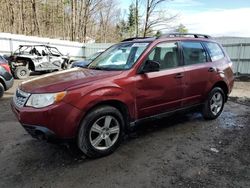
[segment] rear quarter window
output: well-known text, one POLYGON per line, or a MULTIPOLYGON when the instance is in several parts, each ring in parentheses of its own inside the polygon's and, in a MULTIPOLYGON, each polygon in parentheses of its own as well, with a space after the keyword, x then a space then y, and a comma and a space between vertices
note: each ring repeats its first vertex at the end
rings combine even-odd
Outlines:
POLYGON ((207 49, 212 61, 217 61, 223 59, 225 55, 224 54, 221 48, 217 43, 211 42, 206 42, 204 43, 207 49))

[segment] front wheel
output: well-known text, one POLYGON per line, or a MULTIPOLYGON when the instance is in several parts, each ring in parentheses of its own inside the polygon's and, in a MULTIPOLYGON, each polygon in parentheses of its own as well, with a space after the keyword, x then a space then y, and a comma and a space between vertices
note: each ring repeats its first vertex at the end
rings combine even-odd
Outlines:
POLYGON ((225 101, 225 95, 222 89, 218 87, 214 87, 210 92, 207 99, 206 100, 203 106, 202 113, 204 118, 207 119, 215 119, 220 115, 223 110, 225 101))
POLYGON ((113 107, 109 106, 102 106, 97 108, 96 108, 89 113, 84 119, 79 130, 78 137, 77 141, 79 149, 86 155, 91 158, 95 158, 105 156, 112 153, 119 145, 121 141, 123 132, 124 122, 123 118, 119 110, 113 107))

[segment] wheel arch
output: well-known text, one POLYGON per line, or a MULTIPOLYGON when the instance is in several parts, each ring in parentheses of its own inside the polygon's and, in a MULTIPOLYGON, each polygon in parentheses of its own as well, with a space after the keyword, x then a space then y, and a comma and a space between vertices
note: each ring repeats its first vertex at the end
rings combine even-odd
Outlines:
POLYGON ((212 89, 216 87, 218 87, 222 89, 225 95, 225 103, 226 101, 227 103, 229 90, 227 84, 223 81, 219 81, 217 82, 213 85, 212 89))
POLYGON ((3 85, 4 89, 5 91, 6 89, 6 85, 2 77, 0 75, 0 83, 3 85))
POLYGON ((29 58, 18 57, 16 61, 20 60, 23 61, 27 62, 24 66, 26 66, 28 62, 28 64, 29 71, 30 70, 34 71, 35 70, 35 66, 33 61, 29 58))
POLYGON ((92 106, 88 109, 85 112, 82 118, 81 119, 80 123, 78 127, 78 131, 80 127, 80 125, 87 114, 89 114, 92 110, 102 106, 111 106, 119 110, 123 117, 125 122, 124 123, 125 127, 124 127, 126 132, 127 131, 129 130, 130 120, 131 122, 131 117, 128 106, 123 102, 119 100, 114 99, 110 99, 110 100, 101 101, 92 106))

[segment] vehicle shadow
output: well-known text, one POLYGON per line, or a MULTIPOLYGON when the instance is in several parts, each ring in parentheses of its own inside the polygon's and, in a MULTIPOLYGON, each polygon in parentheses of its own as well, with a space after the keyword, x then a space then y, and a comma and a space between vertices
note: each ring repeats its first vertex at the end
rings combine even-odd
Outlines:
MULTIPOLYGON (((86 157, 77 147, 75 141, 68 142, 64 143, 47 143, 47 142, 34 139, 31 139, 28 134, 26 134, 27 142, 26 140, 16 152, 23 152, 21 155, 17 156, 19 162, 18 166, 21 171, 28 167, 30 169, 43 169, 54 170, 60 168, 68 167, 70 168, 82 164, 87 163, 93 160, 86 157), (29 151, 28 154, 23 151, 29 151)), ((111 158, 116 158, 123 154, 119 154, 119 151, 123 153, 123 147, 126 147, 126 145, 134 145, 135 139, 151 139, 148 137, 152 137, 152 134, 157 133, 162 131, 167 132, 168 130, 178 128, 182 130, 187 129, 187 131, 191 131, 187 128, 188 126, 188 122, 186 125, 184 122, 194 121, 192 120, 202 121, 201 115, 197 113, 190 113, 188 114, 178 114, 167 118, 163 118, 156 120, 140 124, 133 130, 126 134, 122 143, 119 149, 115 153, 103 158, 97 160, 97 162, 109 160, 111 158)))
MULTIPOLYGON (((153 120, 149 121, 139 124, 131 130, 124 136, 123 141, 120 147, 122 147, 127 144, 134 141, 136 139, 144 138, 149 136, 149 135, 153 133, 157 133, 163 131, 169 131, 166 129, 174 128, 187 129, 188 132, 189 130, 189 125, 185 126, 185 123, 195 120, 196 121, 202 121, 203 119, 202 115, 200 113, 194 112, 189 112, 191 113, 183 114, 178 114, 168 117, 153 120)), ((85 162, 90 160, 92 160, 88 158, 77 148, 75 140, 70 142, 56 144, 60 150, 64 151, 64 158, 65 156, 70 164, 74 163, 74 161, 78 163, 81 162, 85 162)))
POLYGON ((148 133, 156 132, 160 132, 164 129, 168 129, 168 128, 177 126, 187 122, 194 119, 202 119, 202 117, 200 113, 195 112, 191 112, 189 113, 178 113, 174 115, 167 117, 152 120, 142 123, 141 123, 134 128, 135 129, 131 131, 129 135, 132 135, 132 138, 134 137, 133 135, 136 135, 136 137, 147 136, 148 133))

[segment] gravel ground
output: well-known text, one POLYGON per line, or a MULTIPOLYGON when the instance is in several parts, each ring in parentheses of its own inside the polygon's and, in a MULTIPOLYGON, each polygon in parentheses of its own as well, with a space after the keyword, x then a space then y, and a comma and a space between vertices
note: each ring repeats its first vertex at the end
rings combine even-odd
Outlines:
POLYGON ((231 94, 230 95, 230 99, 241 104, 246 104, 250 106, 250 78, 248 82, 243 82, 241 81, 235 82, 234 88, 231 94))
POLYGON ((14 89, 7 92, 4 98, 0 100, 0 187, 87 187, 207 187, 250 187, 250 116, 249 118, 250 106, 245 102, 247 96, 243 99, 235 94, 239 84, 235 83, 235 88, 229 101, 225 106, 224 112, 218 119, 211 121, 205 121, 199 113, 194 113, 178 115, 172 117, 151 122, 142 125, 135 131, 125 138, 122 144, 115 153, 106 157, 94 160, 86 159, 76 148, 63 145, 59 145, 51 144, 31 138, 24 130, 16 120, 9 107, 9 103, 14 90, 18 83, 16 80, 14 89))

